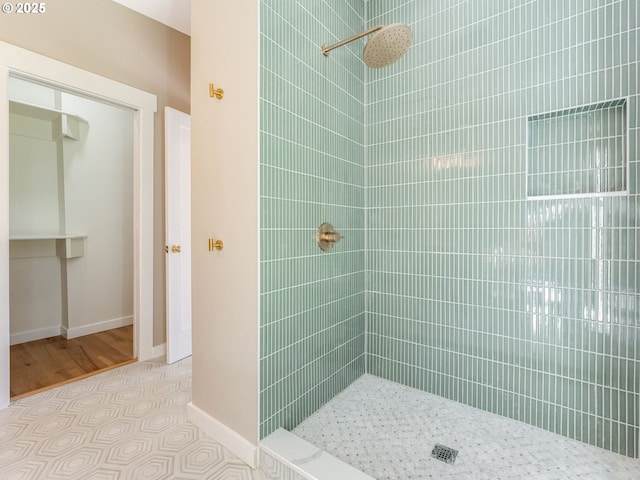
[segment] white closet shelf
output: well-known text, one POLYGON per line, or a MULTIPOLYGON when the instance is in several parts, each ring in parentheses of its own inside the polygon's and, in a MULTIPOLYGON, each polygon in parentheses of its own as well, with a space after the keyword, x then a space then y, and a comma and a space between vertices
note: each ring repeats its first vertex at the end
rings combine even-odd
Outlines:
MULTIPOLYGON (((51 123, 51 138, 44 138, 52 141, 60 137, 69 138, 75 140, 80 139, 80 122, 88 125, 88 121, 79 115, 72 113, 50 108, 22 102, 11 100, 9 101, 10 113, 51 123)), ((33 132, 30 132, 29 128, 18 124, 12 127, 12 133, 28 136, 34 136, 33 132)), ((41 138, 41 135, 35 135, 36 138, 41 138)))
POLYGON ((26 235, 10 235, 10 258, 27 258, 56 256, 66 259, 81 257, 84 255, 84 251, 87 235, 43 234, 33 235, 30 234, 26 235))

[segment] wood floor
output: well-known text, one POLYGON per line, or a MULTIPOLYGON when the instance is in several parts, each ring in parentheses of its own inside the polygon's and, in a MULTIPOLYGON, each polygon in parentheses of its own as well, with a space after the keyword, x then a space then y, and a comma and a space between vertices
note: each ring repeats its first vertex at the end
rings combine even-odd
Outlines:
POLYGON ((11 378, 10 385, 10 395, 12 401, 28 395, 135 361, 133 354, 133 326, 128 326, 68 340, 61 336, 48 338, 11 346, 10 351, 11 378))

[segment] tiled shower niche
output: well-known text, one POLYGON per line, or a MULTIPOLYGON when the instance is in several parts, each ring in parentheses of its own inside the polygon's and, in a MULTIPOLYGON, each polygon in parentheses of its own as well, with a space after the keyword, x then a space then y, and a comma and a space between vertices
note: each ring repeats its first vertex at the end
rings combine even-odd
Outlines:
POLYGON ((616 100, 531 116, 527 118, 527 193, 529 198, 541 198, 553 196, 626 194, 628 169, 627 160, 627 99, 616 100))

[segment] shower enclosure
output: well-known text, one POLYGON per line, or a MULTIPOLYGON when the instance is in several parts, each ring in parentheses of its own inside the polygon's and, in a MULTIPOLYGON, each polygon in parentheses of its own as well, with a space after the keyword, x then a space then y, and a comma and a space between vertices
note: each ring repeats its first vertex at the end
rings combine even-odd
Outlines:
POLYGON ((261 273, 260 436, 265 437, 280 427, 291 429, 365 372, 632 457, 638 457, 640 374, 640 350, 637 346, 640 312, 640 216, 638 135, 640 130, 637 36, 640 24, 640 6, 632 0, 589 2, 559 1, 487 2, 460 0, 451 2, 334 0, 285 2, 261 1, 261 122, 260 129, 261 273), (362 61, 363 40, 350 43, 324 57, 319 46, 336 43, 368 28, 400 22, 411 27, 414 40, 406 56, 385 68, 369 69, 362 61), (346 237, 330 251, 320 251, 315 242, 315 230, 327 221, 346 237))

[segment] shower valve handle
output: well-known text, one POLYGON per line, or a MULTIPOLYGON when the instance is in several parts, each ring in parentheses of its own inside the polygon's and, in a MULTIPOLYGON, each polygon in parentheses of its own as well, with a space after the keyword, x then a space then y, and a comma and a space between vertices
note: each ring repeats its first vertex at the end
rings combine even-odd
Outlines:
POLYGON ((335 243, 341 240, 344 236, 337 232, 327 232, 323 233, 319 233, 319 240, 322 241, 330 242, 335 243))
POLYGON ((339 233, 334 231, 334 229, 332 225, 328 223, 322 223, 318 229, 317 234, 317 241, 318 245, 323 251, 327 251, 331 249, 335 243, 339 242, 344 236, 339 233))

